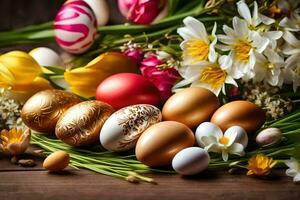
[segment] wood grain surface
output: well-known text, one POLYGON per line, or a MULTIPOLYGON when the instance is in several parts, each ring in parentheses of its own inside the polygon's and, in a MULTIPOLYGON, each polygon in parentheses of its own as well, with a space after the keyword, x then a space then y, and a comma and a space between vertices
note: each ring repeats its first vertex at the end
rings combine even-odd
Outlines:
POLYGON ((185 199, 183 200, 194 199, 202 200, 211 199, 234 199, 232 200, 251 199, 255 200, 268 199, 272 200, 279 199, 296 200, 300 198, 299 184, 294 184, 290 178, 285 176, 284 170, 276 170, 271 179, 259 179, 248 177, 243 173, 232 175, 225 171, 208 171, 196 177, 190 178, 183 177, 179 175, 151 174, 147 175, 153 178, 157 181, 157 185, 146 183, 133 184, 122 180, 99 174, 86 170, 79 170, 69 169, 60 174, 52 174, 43 170, 40 163, 35 168, 26 168, 11 164, 8 158, 1 157, 0 160, 0 199, 3 200, 66 200, 90 200, 94 199, 123 200, 131 199, 136 200, 152 200, 157 199, 172 200, 185 199))

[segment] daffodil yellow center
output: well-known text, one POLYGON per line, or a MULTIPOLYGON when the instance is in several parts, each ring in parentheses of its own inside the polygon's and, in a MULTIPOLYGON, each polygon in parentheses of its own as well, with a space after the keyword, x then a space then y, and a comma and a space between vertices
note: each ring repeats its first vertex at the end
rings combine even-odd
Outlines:
POLYGON ((249 53, 252 47, 251 44, 247 41, 243 40, 239 40, 235 45, 234 43, 234 47, 236 54, 236 56, 239 61, 247 62, 249 59, 249 53))
POLYGON ((229 141, 229 139, 227 137, 223 136, 219 139, 219 143, 224 144, 222 145, 227 145, 229 141))
POLYGON ((17 130, 18 129, 13 129, 9 131, 5 130, 2 130, 0 135, 0 139, 1 139, 3 144, 6 145, 8 144, 21 142, 22 136, 22 131, 21 129, 17 130))
POLYGON ((207 60, 209 52, 209 44, 202 40, 198 39, 194 40, 192 40, 188 42, 187 43, 186 50, 188 55, 194 59, 192 60, 199 61, 207 60))
POLYGON ((199 82, 209 84, 214 89, 220 88, 224 83, 226 78, 226 72, 219 67, 215 65, 210 65, 212 66, 208 66, 203 69, 200 76, 199 82))

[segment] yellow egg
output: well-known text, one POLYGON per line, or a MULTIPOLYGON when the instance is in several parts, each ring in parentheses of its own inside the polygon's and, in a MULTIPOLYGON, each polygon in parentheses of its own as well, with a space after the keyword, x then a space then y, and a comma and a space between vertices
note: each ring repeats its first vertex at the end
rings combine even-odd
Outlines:
POLYGON ((63 113, 70 107, 82 101, 75 95, 71 93, 59 90, 45 90, 40 92, 39 92, 34 95, 29 99, 27 101, 24 105, 21 112, 21 117, 23 122, 30 128, 34 130, 39 132, 50 133, 54 133, 55 127, 58 120, 63 113))
POLYGON ((211 122, 217 125, 224 131, 226 131, 229 127, 234 126, 239 126, 243 128, 244 128, 247 133, 251 133, 257 131, 264 123, 266 119, 265 112, 260 108, 253 103, 252 103, 248 101, 235 101, 228 103, 219 108, 213 115, 211 119, 211 122))
POLYGON ((104 123, 113 112, 114 110, 110 105, 99 101, 85 101, 73 106, 66 111, 60 118, 56 125, 55 132, 56 136, 61 140, 66 143, 73 146, 84 146, 93 144, 100 141, 99 140, 100 131, 104 123))
POLYGON ((45 159, 43 163, 43 167, 47 170, 51 172, 55 172, 60 171, 67 167, 69 163, 70 159, 70 158, 69 154, 64 151, 57 151, 51 154, 45 159))
POLYGON ((170 165, 174 156, 181 150, 194 145, 195 140, 193 132, 185 125, 181 123, 173 121, 165 121, 153 125, 144 132, 140 137, 137 142, 135 151, 137 159, 146 165, 153 167, 163 166, 170 165))
POLYGON ((214 112, 220 105, 219 101, 215 94, 208 90, 203 88, 186 88, 170 97, 164 105, 162 111, 163 119, 168 120, 177 121, 182 123, 193 129, 203 122, 208 121, 214 112))

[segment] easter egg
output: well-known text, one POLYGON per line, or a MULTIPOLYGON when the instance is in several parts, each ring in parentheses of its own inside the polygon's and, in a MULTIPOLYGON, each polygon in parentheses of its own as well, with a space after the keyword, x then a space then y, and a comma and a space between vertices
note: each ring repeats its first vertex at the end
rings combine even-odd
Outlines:
POLYGON ((161 102, 160 93, 153 83, 141 75, 136 74, 132 73, 120 73, 111 76, 105 79, 98 87, 96 93, 96 99, 107 103, 113 106, 116 110, 130 105, 141 104, 150 104, 155 106, 159 106, 161 102))
POLYGON ((81 0, 72 0, 66 2, 60 9, 55 18, 54 23, 54 29, 55 39, 58 45, 63 48, 66 52, 77 54, 85 52, 86 50, 90 48, 94 41, 97 33, 97 24, 95 16, 89 5, 85 1, 81 0))
POLYGON ((201 172, 207 168, 209 163, 210 159, 209 155, 207 151, 199 147, 191 147, 184 149, 177 153, 173 159, 172 162, 172 166, 175 171, 180 174, 185 175, 192 175, 197 174, 201 172))
POLYGON ((91 8, 93 11, 95 15, 97 21, 97 25, 100 26, 106 25, 109 19, 109 7, 106 1, 107 0, 84 0, 91 8))
POLYGON ((47 170, 51 172, 57 172, 62 170, 68 166, 69 164, 70 158, 69 154, 64 151, 56 151, 51 154, 45 159, 43 163, 43 167, 47 170))
POLYGON ((170 165, 174 156, 181 150, 194 145, 195 140, 193 132, 185 125, 179 122, 171 121, 165 121, 153 125, 148 128, 140 137, 136 145, 135 153, 138 160, 146 165, 153 167, 165 166, 170 165))
POLYGON ((65 111, 56 124, 55 133, 58 138, 67 144, 74 146, 85 146, 93 144, 97 142, 99 137, 100 131, 104 123, 107 119, 113 112, 113 108, 109 105, 105 103, 98 101, 92 100, 94 101, 85 101, 75 105, 71 107, 66 111, 65 111))
POLYGON ((50 133, 54 133, 55 127, 57 122, 62 114, 70 107, 82 101, 75 95, 71 93, 59 90, 45 90, 37 93, 27 100, 22 109, 21 114, 22 121, 30 128, 34 130, 39 132, 50 133))
POLYGON ((111 151, 123 151, 128 150, 134 147, 138 139, 143 132, 152 125, 161 121, 161 113, 159 109, 151 105, 144 104, 135 105, 126 107, 121 109, 114 113, 107 119, 102 128, 100 134, 100 141, 103 147, 111 151))
POLYGON ((163 119, 166 120, 177 121, 182 123, 186 125, 191 128, 195 128, 201 123, 205 121, 209 121, 211 116, 214 112, 218 108, 220 104, 218 99, 215 94, 208 90, 203 88, 186 88, 176 93, 169 98, 164 105, 162 111, 163 119))
POLYGON ((29 56, 30 55, 37 61, 39 65, 44 66, 54 66, 63 67, 64 65, 64 64, 60 56, 53 50, 49 48, 45 47, 37 47, 29 52, 29 56))
POLYGON ((239 126, 243 128, 248 134, 253 133, 259 129, 264 123, 266 119, 265 112, 260 108, 253 103, 252 103, 248 101, 244 101, 240 100, 242 101, 233 101, 224 105, 217 110, 213 115, 211 119, 211 122, 217 125, 224 131, 225 131, 232 126, 239 126))

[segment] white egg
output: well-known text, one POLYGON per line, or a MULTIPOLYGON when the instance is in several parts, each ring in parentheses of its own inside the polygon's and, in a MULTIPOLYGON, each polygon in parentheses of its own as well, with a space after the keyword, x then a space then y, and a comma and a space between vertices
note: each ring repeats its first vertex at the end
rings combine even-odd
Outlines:
POLYGON ((109 19, 109 8, 106 0, 84 0, 91 8, 93 11, 96 17, 98 27, 99 26, 101 26, 106 25, 109 19))
POLYGON ((265 147, 270 146, 276 144, 281 141, 282 137, 282 133, 280 129, 276 128, 269 128, 262 130, 256 137, 256 143, 261 146, 265 147))
POLYGON ((39 65, 44 66, 52 66, 63 67, 64 65, 63 61, 59 55, 53 50, 49 48, 45 47, 38 47, 36 48, 31 50, 29 53, 39 64, 39 65))
POLYGON ((110 151, 125 151, 135 147, 137 141, 141 134, 148 128, 152 125, 157 123, 161 121, 162 116, 160 110, 152 105, 143 104, 136 105, 125 107, 117 111, 108 118, 104 124, 100 132, 100 142, 102 146, 106 149, 110 151))
POLYGON ((192 175, 200 173, 208 167, 210 160, 209 153, 208 155, 207 151, 199 147, 190 147, 185 149, 184 149, 177 153, 173 159, 172 162, 172 166, 174 170, 180 174, 185 175, 192 175))
POLYGON ((219 135, 220 137, 221 138, 223 134, 221 129, 216 125, 210 122, 203 122, 197 127, 195 135, 196 139, 197 142, 200 147, 206 147, 204 146, 206 145, 201 142, 201 138, 204 136, 208 136, 206 137, 212 136, 219 135))
POLYGON ((227 135, 231 135, 237 133, 236 139, 235 139, 234 143, 239 143, 243 145, 245 149, 247 147, 248 141, 248 137, 246 132, 242 127, 238 126, 233 126, 229 128, 225 131, 224 135, 226 136, 227 135))

